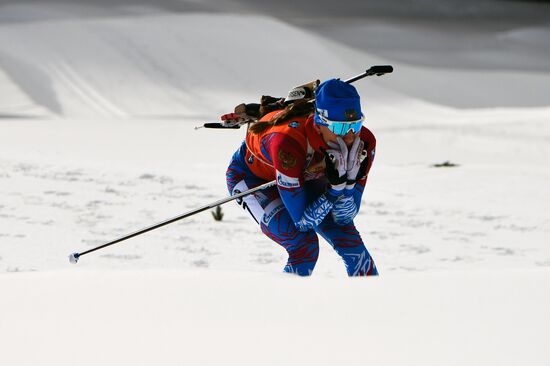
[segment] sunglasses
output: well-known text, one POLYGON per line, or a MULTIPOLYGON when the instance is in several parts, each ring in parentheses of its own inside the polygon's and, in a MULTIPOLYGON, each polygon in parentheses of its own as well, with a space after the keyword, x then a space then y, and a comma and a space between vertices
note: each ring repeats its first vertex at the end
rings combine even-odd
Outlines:
POLYGON ((354 134, 358 134, 360 131, 365 117, 363 117, 357 120, 349 121, 333 121, 326 118, 320 115, 316 115, 320 120, 326 124, 325 126, 333 133, 339 136, 343 136, 347 134, 351 130, 354 134))

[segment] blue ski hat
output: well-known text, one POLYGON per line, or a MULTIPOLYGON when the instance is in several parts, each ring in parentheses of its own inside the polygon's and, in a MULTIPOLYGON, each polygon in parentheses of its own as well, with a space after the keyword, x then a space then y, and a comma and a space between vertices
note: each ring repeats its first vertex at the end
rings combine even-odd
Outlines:
POLYGON ((331 121, 338 122, 356 122, 362 119, 363 115, 361 111, 360 101, 360 97, 355 87, 350 84, 338 79, 330 79, 320 84, 315 93, 316 97, 316 107, 314 119, 315 123, 324 126, 329 126, 331 121))

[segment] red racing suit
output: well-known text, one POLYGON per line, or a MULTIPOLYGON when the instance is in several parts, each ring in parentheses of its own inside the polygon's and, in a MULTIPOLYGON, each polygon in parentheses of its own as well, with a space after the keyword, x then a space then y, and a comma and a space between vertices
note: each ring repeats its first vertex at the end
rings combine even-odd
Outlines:
MULTIPOLYGON (((279 124, 258 135, 248 133, 246 137, 246 145, 247 149, 245 160, 254 175, 267 181, 276 180, 283 201, 295 222, 299 222, 305 212, 307 201, 303 192, 305 182, 324 178, 325 165, 323 150, 329 148, 315 128, 312 117, 299 117, 291 118, 288 122, 279 124)), ((349 196, 354 196, 358 210, 370 168, 374 159, 376 147, 376 140, 372 132, 365 127, 361 128, 360 137, 363 141, 367 150, 368 167, 365 176, 357 182, 353 192, 345 192, 349 196)), ((263 117, 261 121, 274 119, 279 111, 274 111, 263 117)))

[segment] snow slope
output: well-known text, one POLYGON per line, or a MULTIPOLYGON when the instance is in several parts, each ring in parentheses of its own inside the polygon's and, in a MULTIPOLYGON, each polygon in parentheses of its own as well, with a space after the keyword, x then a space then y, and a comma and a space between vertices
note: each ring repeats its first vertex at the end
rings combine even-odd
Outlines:
MULTIPOLYGON (((335 70, 348 77, 381 60, 268 18, 199 14, 181 14, 4 24, 0 37, 4 43, 4 79, 15 81, 3 84, 4 117, 53 116, 56 112, 62 119, 3 119, 0 141, 2 148, 0 184, 1 214, 5 221, 0 234, 3 239, 0 268, 5 271, 64 269, 68 252, 80 251, 226 196, 224 177, 227 161, 242 139, 243 131, 194 130, 195 126, 228 110, 241 101, 255 101, 261 93, 283 95, 290 86, 320 75, 334 76, 335 70), (331 62, 287 63, 276 57, 284 48, 295 54, 307 42, 315 59, 331 62), (230 58, 243 36, 259 45, 267 38, 273 42, 270 48, 258 47, 253 57, 230 58), (197 37, 190 30, 199 27, 206 30, 197 37), (51 76, 51 83, 44 83, 39 74, 51 76)), ((377 160, 357 223, 383 271, 482 268, 526 268, 550 266, 550 251, 547 244, 550 222, 544 212, 548 200, 549 112, 548 107, 462 110, 429 103, 394 88, 402 80, 415 82, 414 94, 431 88, 446 98, 459 100, 466 90, 434 88, 439 79, 452 80, 466 77, 454 70, 423 70, 422 78, 417 76, 420 67, 402 65, 391 75, 366 79, 356 84, 363 96, 368 125, 378 137, 377 160), (438 169, 431 166, 448 160, 460 165, 456 168, 438 169)), ((93 261, 78 265, 105 268, 209 267, 215 269, 279 270, 286 254, 266 238, 233 203, 228 205, 225 221, 215 223, 208 212, 96 254, 93 261)), ((327 247, 317 271, 330 275, 344 273, 339 260, 327 247)))
MULTIPOLYGON (((546 122, 547 110, 462 112, 441 120, 438 115, 426 112, 404 119, 395 109, 385 115, 372 116, 368 122, 378 137, 377 159, 365 196, 363 209, 356 220, 383 273, 443 269, 529 268, 550 266, 550 221, 545 212, 550 193, 547 188, 550 177, 548 169, 550 129, 546 122), (435 168, 431 165, 447 161, 459 164, 454 168, 435 168)), ((192 121, 159 120, 98 121, 32 120, 14 120, 2 122, 1 147, 0 202, 3 221, 0 269, 4 271, 49 270, 66 268, 68 253, 84 250, 154 223, 227 196, 224 175, 229 158, 241 141, 244 131, 194 130, 192 121)), ((222 222, 216 222, 206 212, 86 257, 77 265, 90 268, 186 268, 205 267, 228 270, 279 271, 285 259, 284 251, 265 237, 236 204, 224 205, 226 216, 222 222)), ((317 273, 337 276, 344 275, 344 268, 338 259, 324 243, 317 273)))
MULTIPOLYGON (((71 117, 181 117, 214 118, 244 100, 257 100, 259 92, 283 95, 295 84, 332 76, 337 72, 347 76, 361 72, 364 67, 372 63, 366 55, 359 70, 350 68, 345 60, 330 53, 330 49, 318 38, 269 18, 220 15, 193 14, 189 15, 164 15, 140 17, 138 23, 130 18, 71 20, 1 25, 0 40, 0 64, 12 80, 1 93, 11 95, 10 90, 18 87, 31 99, 25 102, 45 108, 54 116, 71 117), (313 58, 322 60, 313 69, 309 62, 281 63, 284 58, 299 54, 306 43, 313 58), (300 42, 287 42, 297 38, 300 42)), ((1 102, 0 111, 11 112, 17 103, 9 99, 1 102)))
POLYGON ((445 273, 386 276, 368 281, 361 279, 289 278, 282 274, 259 274, 237 271, 139 271, 105 272, 71 270, 45 273, 7 274, 0 276, 3 295, 0 301, 0 341, 2 345, 2 359, 13 365, 136 365, 275 365, 290 364, 333 365, 339 364, 416 365, 546 365, 550 362, 546 335, 550 322, 547 313, 550 302, 550 273, 546 271, 445 273))
MULTIPOLYGON (((351 77, 373 64, 388 63, 388 59, 347 47, 268 17, 192 13, 173 15, 143 15, 136 17, 69 19, 0 24, 0 78, 3 82, 0 87, 0 114, 5 115, 57 116, 68 118, 153 118, 157 117, 170 118, 195 117, 201 119, 214 118, 244 100, 256 100, 259 94, 284 95, 290 87, 316 78, 351 77), (306 44, 308 57, 301 57, 306 44)), ((454 56, 454 70, 407 65, 401 61, 392 62, 399 72, 399 77, 389 76, 383 81, 357 84, 364 98, 375 103, 394 101, 414 103, 418 100, 454 107, 505 107, 550 106, 547 87, 550 83, 550 76, 542 71, 493 69, 481 71, 471 67, 472 61, 462 60, 463 67, 456 66, 461 60, 454 56)), ((518 53, 525 54, 528 35, 537 40, 531 48, 540 48, 545 31, 518 30, 500 36, 516 40, 518 53)), ((416 49, 439 49, 448 42, 448 36, 421 40, 411 37, 416 49)), ((383 26, 372 25, 366 28, 350 28, 362 39, 364 35, 380 33, 383 26)), ((472 53, 484 60, 492 57, 480 51, 472 53)), ((407 48, 398 44, 396 49, 402 49, 403 55, 400 60, 407 56, 407 48)), ((453 52, 464 56, 465 50, 459 49, 453 52)), ((501 54, 494 54, 493 59, 499 61, 501 54)), ((427 50, 424 57, 433 58, 427 50)), ((422 103, 425 110, 430 104, 422 103)))

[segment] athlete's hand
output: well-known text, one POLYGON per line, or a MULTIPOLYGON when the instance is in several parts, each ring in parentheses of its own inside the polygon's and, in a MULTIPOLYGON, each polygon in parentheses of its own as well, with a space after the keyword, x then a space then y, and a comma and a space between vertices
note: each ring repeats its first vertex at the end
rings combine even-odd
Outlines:
POLYGON ((244 113, 230 113, 220 116, 220 118, 222 126, 227 127, 232 127, 238 125, 242 125, 246 123, 255 122, 257 121, 257 119, 248 115, 244 113))
POLYGON ((341 194, 346 185, 347 179, 347 172, 348 150, 344 141, 339 136, 336 142, 329 142, 328 144, 331 149, 325 150, 325 163, 326 167, 325 174, 330 184, 334 194, 341 194))
POLYGON ((358 135, 357 135, 349 150, 347 161, 347 182, 346 189, 352 189, 358 179, 361 179, 365 172, 368 161, 367 156, 367 151, 364 147, 364 143, 358 135), (362 170, 362 174, 359 174, 361 170, 362 170))

